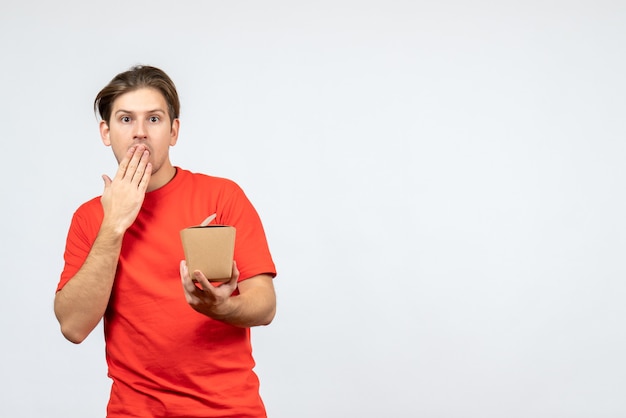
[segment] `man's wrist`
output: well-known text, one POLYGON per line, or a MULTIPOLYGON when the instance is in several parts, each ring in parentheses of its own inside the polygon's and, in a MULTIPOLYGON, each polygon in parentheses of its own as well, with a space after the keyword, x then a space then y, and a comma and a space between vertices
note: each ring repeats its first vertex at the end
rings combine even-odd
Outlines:
POLYGON ((236 317, 239 310, 239 300, 238 296, 230 296, 221 303, 222 304, 217 305, 215 310, 213 310, 211 317, 214 319, 230 323, 230 319, 231 320, 236 317))

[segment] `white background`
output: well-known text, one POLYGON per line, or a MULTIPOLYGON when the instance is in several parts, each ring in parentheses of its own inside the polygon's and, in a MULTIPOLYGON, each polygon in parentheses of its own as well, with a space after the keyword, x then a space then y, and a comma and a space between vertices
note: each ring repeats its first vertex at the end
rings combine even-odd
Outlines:
POLYGON ((138 63, 160 66, 176 81, 182 101, 182 129, 171 160, 186 169, 232 178, 244 188, 262 216, 277 266, 278 317, 270 327, 253 330, 253 342, 266 405, 271 418, 344 417, 550 417, 626 417, 626 200, 624 196, 626 144, 626 3, 622 1, 294 1, 3 1, 0 6, 1 258, 0 317, 0 417, 103 417, 109 389, 100 327, 80 346, 63 340, 51 308, 69 222, 77 205, 102 192, 101 173, 115 173, 115 158, 100 142, 91 105, 96 94, 114 75, 138 63))

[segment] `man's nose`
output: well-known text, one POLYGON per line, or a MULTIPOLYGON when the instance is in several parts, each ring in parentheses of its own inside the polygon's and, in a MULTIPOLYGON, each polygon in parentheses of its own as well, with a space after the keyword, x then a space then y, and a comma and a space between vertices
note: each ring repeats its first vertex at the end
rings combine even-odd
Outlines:
POLYGON ((134 135, 134 139, 145 139, 147 136, 147 131, 145 122, 139 121, 136 125, 135 133, 134 135))

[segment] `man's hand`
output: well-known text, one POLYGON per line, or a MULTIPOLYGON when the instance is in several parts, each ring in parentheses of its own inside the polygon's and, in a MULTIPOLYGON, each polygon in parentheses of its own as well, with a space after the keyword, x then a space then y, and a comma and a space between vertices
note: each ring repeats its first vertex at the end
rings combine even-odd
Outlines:
POLYGON ((118 233, 123 233, 130 227, 135 220, 142 205, 152 172, 152 167, 149 161, 149 152, 143 145, 130 147, 124 159, 119 164, 118 171, 112 181, 107 175, 103 175, 105 186, 101 200, 104 212, 103 226, 108 226, 118 233))
POLYGON ((233 315, 235 308, 231 300, 231 296, 237 287, 239 272, 234 261, 230 280, 215 286, 209 281, 201 271, 197 270, 193 273, 193 277, 190 276, 185 259, 180 262, 180 273, 183 287, 186 299, 190 306, 198 312, 215 319, 222 320, 233 315))
POLYGON ((193 278, 189 273, 185 260, 180 262, 180 273, 186 300, 193 309, 211 318, 239 327, 251 327, 263 325, 267 325, 272 322, 276 311, 276 297, 273 285, 273 277, 268 274, 260 274, 239 282, 238 281, 240 274, 235 262, 233 264, 231 279, 227 282, 217 285, 212 283, 199 271, 193 272, 193 278), (237 294, 233 294, 237 288, 237 294))

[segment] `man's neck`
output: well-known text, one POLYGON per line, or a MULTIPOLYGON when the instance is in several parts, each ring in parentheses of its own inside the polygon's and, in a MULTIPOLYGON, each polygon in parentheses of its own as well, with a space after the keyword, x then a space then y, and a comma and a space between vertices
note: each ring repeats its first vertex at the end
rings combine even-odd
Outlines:
POLYGON ((153 172, 151 177, 147 189, 147 193, 158 189, 164 186, 172 180, 176 174, 176 168, 174 167, 168 162, 167 164, 159 168, 157 172, 153 172))

